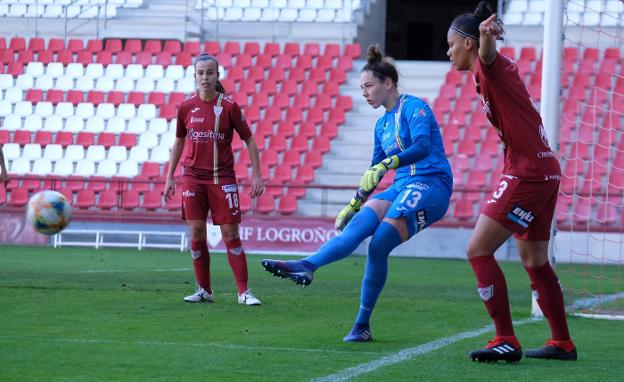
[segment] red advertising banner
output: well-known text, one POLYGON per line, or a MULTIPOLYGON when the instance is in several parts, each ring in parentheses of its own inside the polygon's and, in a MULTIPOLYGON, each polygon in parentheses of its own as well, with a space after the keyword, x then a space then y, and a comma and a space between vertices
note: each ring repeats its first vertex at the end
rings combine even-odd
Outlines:
POLYGON ((30 225, 26 223, 25 213, 1 212, 0 215, 0 244, 17 244, 40 245, 48 244, 49 240, 48 236, 36 233, 30 225))
MULTIPOLYGON (((247 252, 294 253, 312 253, 317 251, 320 246, 338 234, 334 227, 334 222, 325 219, 293 218, 286 217, 272 218, 251 216, 245 217, 239 227, 239 233, 244 246, 247 252)), ((207 239, 210 249, 226 251, 219 227, 208 224, 207 239)))

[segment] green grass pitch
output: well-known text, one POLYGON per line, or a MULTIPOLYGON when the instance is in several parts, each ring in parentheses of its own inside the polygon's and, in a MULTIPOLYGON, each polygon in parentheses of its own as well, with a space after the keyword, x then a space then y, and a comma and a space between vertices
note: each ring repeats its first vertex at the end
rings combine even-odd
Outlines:
MULTIPOLYGON (((477 293, 473 275, 466 261, 391 258, 389 279, 371 321, 374 343, 346 344, 340 340, 350 329, 358 307, 360 283, 364 268, 363 257, 351 257, 317 271, 312 286, 304 289, 288 281, 272 277, 261 269, 260 256, 249 255, 250 286, 263 303, 259 308, 237 305, 235 284, 224 254, 212 254, 212 272, 216 301, 210 304, 187 304, 181 299, 195 289, 190 254, 171 251, 149 250, 23 247, 0 247, 0 381, 305 381, 324 377, 401 351, 491 324, 477 293)), ((624 337, 624 322, 569 317, 569 324, 580 354, 578 363, 523 359, 518 365, 472 363, 467 356, 469 351, 483 346, 493 333, 466 339, 418 356, 356 376, 353 381, 481 381, 486 380, 525 381, 620 381, 624 371, 621 348, 624 337)), ((528 278, 519 263, 501 263, 508 280, 513 319, 520 320, 530 316, 530 295, 528 278)), ((541 346, 549 335, 546 321, 539 321, 517 327, 517 335, 525 348, 541 346)))

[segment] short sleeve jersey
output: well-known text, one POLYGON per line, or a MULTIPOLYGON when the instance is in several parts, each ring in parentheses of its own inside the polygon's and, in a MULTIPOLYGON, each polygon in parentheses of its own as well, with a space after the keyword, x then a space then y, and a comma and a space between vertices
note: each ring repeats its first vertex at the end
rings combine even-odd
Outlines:
POLYGON ((433 113, 427 103, 416 97, 406 94, 401 94, 396 104, 392 110, 385 113, 377 122, 375 128, 375 143, 372 164, 376 164, 388 157, 398 154, 412 146, 418 137, 425 136, 429 142, 429 152, 428 156, 408 166, 400 166, 396 171, 394 182, 399 187, 410 182, 414 176, 433 176, 440 177, 452 188, 452 173, 445 152, 439 127, 433 113))
POLYGON ((505 56, 498 53, 491 66, 485 66, 478 57, 475 64, 474 79, 476 88, 482 102, 482 110, 496 130, 504 145, 504 174, 530 179, 535 178, 547 179, 560 176, 561 172, 559 164, 548 143, 541 117, 533 102, 514 62, 505 56))
POLYGON ((178 110, 176 135, 177 139, 186 137, 185 148, 181 161, 184 169, 183 176, 185 181, 199 183, 222 184, 235 182, 234 159, 231 145, 234 131, 245 141, 253 135, 248 126, 239 106, 229 97, 220 94, 211 101, 202 101, 198 94, 191 97, 181 104, 178 110))

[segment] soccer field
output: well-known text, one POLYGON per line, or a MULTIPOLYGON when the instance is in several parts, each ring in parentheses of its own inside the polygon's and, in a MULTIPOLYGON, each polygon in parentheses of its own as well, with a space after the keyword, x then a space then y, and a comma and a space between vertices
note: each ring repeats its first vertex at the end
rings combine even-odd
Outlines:
MULTIPOLYGON (((67 248, 0 247, 0 381, 301 381, 316 380, 399 381, 476 381, 491 380, 524 381, 548 380, 583 381, 620 381, 624 370, 621 348, 624 326, 622 322, 569 317, 572 334, 579 350, 579 362, 564 362, 524 359, 518 364, 480 364, 469 361, 468 351, 481 347, 494 335, 491 329, 481 330, 491 322, 476 292, 473 276, 466 261, 392 258, 389 277, 371 322, 375 342, 362 344, 345 344, 341 340, 351 327, 358 306, 360 282, 364 267, 363 257, 352 257, 319 270, 312 285, 305 289, 261 271, 260 256, 249 256, 250 286, 263 303, 259 308, 237 305, 235 284, 224 254, 212 255, 212 271, 216 302, 209 304, 186 304, 181 299, 195 288, 190 256, 176 251, 67 248)), ((549 335, 546 321, 530 321, 530 293, 526 274, 519 263, 502 263, 509 286, 513 318, 524 323, 517 327, 517 334, 524 348, 540 347, 549 335)))

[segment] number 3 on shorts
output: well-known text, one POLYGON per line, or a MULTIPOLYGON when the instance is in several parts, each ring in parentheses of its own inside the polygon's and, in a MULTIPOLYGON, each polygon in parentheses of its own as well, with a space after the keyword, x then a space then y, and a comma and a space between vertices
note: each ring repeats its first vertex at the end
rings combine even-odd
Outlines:
POLYGON ((499 199, 507 188, 508 188, 509 183, 505 180, 502 180, 499 184, 499 186, 497 190, 492 195, 494 199, 499 199))
POLYGON ((237 209, 239 206, 238 194, 235 192, 227 192, 225 196, 228 203, 228 207, 231 209, 237 209))

